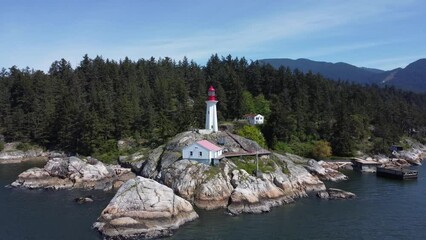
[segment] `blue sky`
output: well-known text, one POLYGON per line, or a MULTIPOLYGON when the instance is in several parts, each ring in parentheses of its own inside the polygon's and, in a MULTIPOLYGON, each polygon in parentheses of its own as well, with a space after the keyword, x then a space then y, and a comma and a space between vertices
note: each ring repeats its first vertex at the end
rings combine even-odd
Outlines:
POLYGON ((75 67, 86 53, 92 58, 97 55, 116 60, 122 59, 127 56, 132 59, 170 57, 178 61, 185 56, 204 66, 208 58, 215 53, 225 56, 229 54, 251 60, 266 58, 307 58, 320 61, 335 62, 345 62, 360 66, 389 70, 398 67, 404 67, 415 60, 426 57, 426 13, 426 0, 371 0, 349 1, 333 0, 269 1, 217 0, 213 1, 121 0, 110 1, 74 0, 0 0, 0 67, 8 68, 15 65, 21 68, 27 67, 47 71, 53 61, 65 58, 75 67))

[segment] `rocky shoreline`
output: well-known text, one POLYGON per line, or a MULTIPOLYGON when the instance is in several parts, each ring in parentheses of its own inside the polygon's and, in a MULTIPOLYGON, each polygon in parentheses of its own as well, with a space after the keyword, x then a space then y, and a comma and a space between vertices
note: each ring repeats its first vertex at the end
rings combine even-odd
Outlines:
MULTIPOLYGON (((205 210, 222 209, 231 216, 246 213, 261 213, 270 211, 274 207, 291 203, 314 192, 321 199, 341 199, 354 198, 355 194, 338 189, 327 189, 323 181, 343 181, 349 178, 337 170, 349 167, 350 163, 316 161, 289 154, 281 154, 273 153, 261 160, 269 163, 268 170, 254 174, 243 167, 239 159, 223 158, 218 166, 209 166, 196 161, 181 159, 181 149, 192 142, 204 139, 214 142, 222 141, 224 151, 235 152, 250 152, 250 149, 263 150, 256 142, 225 132, 203 134, 192 131, 179 134, 167 143, 149 152, 137 153, 130 157, 120 157, 120 164, 129 168, 112 165, 106 165, 90 157, 82 159, 74 157, 51 158, 43 168, 33 168, 21 173, 11 186, 16 187, 54 189, 69 189, 76 188, 109 190, 119 188, 115 196, 101 214, 93 227, 107 238, 116 239, 153 238, 169 236, 181 225, 198 217, 192 206, 205 210)), ((414 159, 424 156, 424 149, 415 152, 419 155, 408 152, 404 156, 415 156, 414 159)), ((387 161, 379 158, 385 164, 389 164, 392 160, 387 161)), ((406 163, 412 163, 405 159, 406 163)))
POLYGON ((4 151, 0 152, 0 164, 12 164, 25 162, 30 161, 42 161, 46 162, 51 154, 47 152, 44 152, 40 149, 36 149, 38 150, 20 151, 22 150, 4 151))
POLYGON ((81 188, 90 190, 94 189, 107 191, 113 189, 118 189, 124 182, 136 176, 129 169, 123 168, 117 165, 106 165, 99 161, 93 158, 82 159, 75 157, 68 157, 64 158, 53 158, 49 160, 43 168, 31 168, 25 171, 18 176, 17 180, 10 184, 13 187, 19 187, 33 189, 52 189, 56 190, 61 189, 66 189, 81 188))

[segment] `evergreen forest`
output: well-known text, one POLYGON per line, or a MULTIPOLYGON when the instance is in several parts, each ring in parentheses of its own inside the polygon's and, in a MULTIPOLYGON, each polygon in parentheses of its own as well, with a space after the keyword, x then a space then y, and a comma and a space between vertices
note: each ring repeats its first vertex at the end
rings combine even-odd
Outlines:
POLYGON ((309 72, 305 74, 297 70, 293 71, 283 67, 276 69, 271 66, 240 58, 211 56, 204 67, 186 58, 178 61, 168 58, 131 60, 127 58, 117 61, 96 57, 92 59, 85 55, 78 66, 74 67, 64 59, 53 62, 48 73, 28 68, 20 69, 14 66, 8 69, 3 68, 0 73, 0 133, 7 142, 18 141, 41 145, 48 149, 62 150, 72 154, 92 155, 115 150, 119 139, 133 138, 143 145, 154 147, 165 142, 168 138, 182 131, 204 127, 206 91, 211 84, 215 87, 218 99, 218 115, 220 124, 240 120, 245 113, 259 113, 265 115, 266 123, 259 127, 269 148, 281 151, 301 153, 313 143, 318 141, 329 144, 334 155, 351 156, 359 152, 387 152, 391 144, 399 144, 404 137, 413 137, 425 143, 426 111, 426 95, 403 91, 388 87, 382 88, 374 85, 364 86, 346 82, 338 82, 325 79, 320 75, 309 72))

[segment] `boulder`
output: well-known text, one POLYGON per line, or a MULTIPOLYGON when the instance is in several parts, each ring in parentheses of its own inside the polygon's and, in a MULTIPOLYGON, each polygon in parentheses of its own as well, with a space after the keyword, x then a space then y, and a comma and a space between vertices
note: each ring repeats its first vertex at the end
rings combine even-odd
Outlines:
POLYGON ((67 159, 61 158, 54 158, 49 161, 46 164, 43 169, 47 172, 48 172, 50 176, 62 178, 66 178, 68 175, 68 167, 69 163, 68 163, 67 159))
POLYGON ((178 227, 187 222, 198 218, 197 214, 190 203, 182 198, 174 194, 173 190, 151 179, 140 177, 136 177, 123 184, 106 208, 102 211, 101 215, 94 224, 93 227, 99 231, 107 238, 119 239, 154 238, 171 236, 178 227))
POLYGON ((71 157, 69 158, 54 158, 48 161, 43 168, 32 168, 25 171, 19 175, 16 181, 11 184, 11 186, 18 187, 23 187, 32 189, 36 188, 57 189, 62 189, 77 188, 90 189, 109 190, 115 187, 119 187, 125 181, 136 176, 128 169, 113 165, 106 165, 92 158, 82 159, 75 157, 71 157))
POLYGON ((318 197, 322 199, 327 199, 331 200, 338 199, 347 199, 354 198, 357 196, 353 193, 349 192, 339 189, 333 188, 328 188, 327 190, 319 191, 317 194, 318 197))

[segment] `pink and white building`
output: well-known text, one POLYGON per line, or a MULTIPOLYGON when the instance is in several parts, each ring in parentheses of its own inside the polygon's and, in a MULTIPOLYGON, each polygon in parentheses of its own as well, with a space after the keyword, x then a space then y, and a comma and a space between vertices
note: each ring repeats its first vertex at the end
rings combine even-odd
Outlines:
POLYGON ((218 159, 222 154, 222 148, 215 145, 207 140, 202 140, 194 143, 183 148, 182 153, 182 158, 184 159, 195 160, 201 163, 207 164, 208 165, 217 164, 218 160, 218 159))

